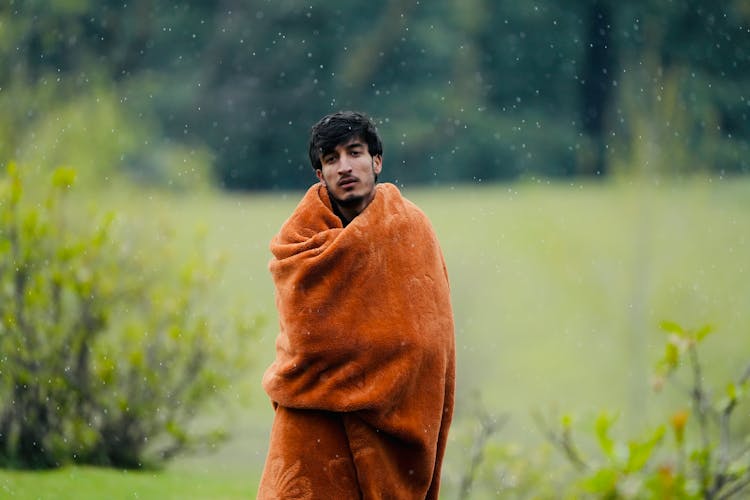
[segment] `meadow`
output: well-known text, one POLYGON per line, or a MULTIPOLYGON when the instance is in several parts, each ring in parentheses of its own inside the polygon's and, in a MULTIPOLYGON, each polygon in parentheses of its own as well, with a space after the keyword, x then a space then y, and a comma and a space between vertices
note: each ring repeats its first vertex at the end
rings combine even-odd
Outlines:
MULTIPOLYGON (((621 413, 622 431, 636 430, 662 417, 662 408, 672 403, 668 395, 656 396, 651 389, 650 373, 665 340, 658 323, 669 319, 693 328, 710 322, 717 332, 705 344, 706 377, 720 381, 737 375, 750 358, 750 178, 684 180, 665 183, 625 180, 601 182, 525 182, 509 184, 402 189, 431 217, 448 263, 456 324, 458 380, 454 436, 445 458, 443 498, 453 498, 467 456, 465 431, 472 428, 477 400, 489 413, 510 418, 493 439, 531 447, 541 439, 529 416, 530 411, 556 409, 584 417, 601 408, 621 413)), ((215 297, 264 318, 265 324, 255 346, 253 369, 233 386, 226 403, 211 418, 226 421, 233 438, 214 453, 178 458, 164 470, 136 472, 70 467, 43 473, 0 470, 0 496, 11 498, 252 498, 263 463, 272 411, 259 385, 261 373, 272 357, 276 321, 272 283, 267 271, 269 240, 296 204, 302 193, 197 194, 193 195, 107 190, 86 196, 86 202, 113 208, 125 219, 146 226, 157 221, 173 228, 177 239, 189 245, 196 230, 204 231, 206 249, 226 255, 226 269, 215 285, 215 297)))

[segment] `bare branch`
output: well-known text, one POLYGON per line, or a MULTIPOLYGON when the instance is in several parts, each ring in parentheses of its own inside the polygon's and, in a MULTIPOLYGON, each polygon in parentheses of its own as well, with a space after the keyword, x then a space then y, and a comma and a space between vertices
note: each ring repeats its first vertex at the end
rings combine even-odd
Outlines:
POLYGON ((748 363, 744 370, 742 375, 739 380, 739 385, 741 385, 745 383, 749 380, 750 380, 750 363, 748 363))
POLYGON ((560 450, 565 456, 579 471, 584 471, 590 467, 583 458, 573 442, 572 435, 567 429, 558 433, 548 425, 544 421, 542 417, 539 413, 534 413, 532 416, 538 428, 545 438, 560 450))
POLYGON ((750 474, 734 484, 731 488, 724 492, 720 492, 716 498, 716 500, 723 500, 731 498, 735 495, 739 493, 750 485, 750 474))
MULTIPOLYGON (((702 369, 695 346, 689 347, 690 363, 693 375, 693 387, 691 393, 691 398, 698 422, 702 445, 703 450, 710 451, 710 438, 708 424, 708 416, 709 410, 708 399, 703 386, 703 378, 702 369)), ((700 484, 705 485, 709 485, 711 479, 707 464, 704 463, 697 468, 700 476, 700 484)), ((714 486, 708 486, 708 491, 704 492, 710 496, 714 486)))
POLYGON ((470 456, 469 466, 461 479, 458 496, 458 500, 469 498, 470 490, 476 474, 477 470, 483 461, 486 444, 490 437, 502 427, 507 422, 508 418, 505 414, 499 418, 493 417, 483 410, 478 410, 480 427, 473 441, 470 456))

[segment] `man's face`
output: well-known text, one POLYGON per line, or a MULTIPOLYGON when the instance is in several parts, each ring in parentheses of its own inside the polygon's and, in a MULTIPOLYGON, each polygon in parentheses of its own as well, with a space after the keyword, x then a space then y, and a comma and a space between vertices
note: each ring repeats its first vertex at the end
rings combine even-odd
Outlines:
POLYGON ((316 170, 317 177, 326 186, 331 197, 343 208, 351 210, 356 215, 368 205, 374 195, 375 177, 381 172, 382 164, 382 157, 378 155, 374 157, 370 155, 367 144, 359 138, 355 138, 338 146, 332 151, 321 156, 321 169, 316 170))

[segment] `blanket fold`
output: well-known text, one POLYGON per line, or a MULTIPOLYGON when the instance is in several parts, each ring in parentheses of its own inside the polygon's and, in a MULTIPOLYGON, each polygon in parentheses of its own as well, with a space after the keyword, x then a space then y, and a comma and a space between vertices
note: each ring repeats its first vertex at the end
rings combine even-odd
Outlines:
POLYGON ((276 407, 269 449, 258 498, 437 498, 440 470, 453 408, 455 357, 453 321, 445 263, 436 238, 427 217, 391 184, 378 184, 372 203, 345 228, 334 213, 324 185, 313 185, 271 243, 272 259, 269 266, 276 288, 280 330, 276 344, 276 359, 264 374, 263 385, 276 407))

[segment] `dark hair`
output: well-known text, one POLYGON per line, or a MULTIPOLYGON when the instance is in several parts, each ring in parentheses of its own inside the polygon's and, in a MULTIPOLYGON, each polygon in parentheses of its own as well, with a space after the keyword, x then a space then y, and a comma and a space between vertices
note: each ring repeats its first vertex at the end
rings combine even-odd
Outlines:
POLYGON ((314 170, 322 169, 320 157, 333 151, 336 147, 349 141, 353 138, 360 138, 367 144, 369 154, 374 157, 382 154, 382 143, 373 122, 363 113, 351 111, 341 111, 324 116, 312 127, 309 145, 309 155, 311 164, 314 170))

